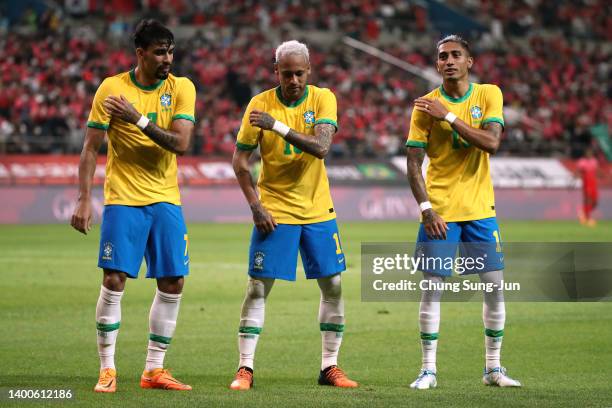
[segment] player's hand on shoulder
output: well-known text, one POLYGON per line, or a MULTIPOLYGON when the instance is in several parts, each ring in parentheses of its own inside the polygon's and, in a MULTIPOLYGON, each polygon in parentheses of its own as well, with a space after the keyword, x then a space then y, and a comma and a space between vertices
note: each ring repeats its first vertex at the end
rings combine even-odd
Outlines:
POLYGON ((134 124, 140 119, 141 115, 127 99, 123 95, 117 96, 110 95, 104 100, 103 105, 106 111, 112 116, 123 120, 129 123, 134 124))
POLYGON ((273 217, 263 206, 260 201, 250 206, 252 211, 254 223, 259 232, 266 233, 270 233, 276 228, 277 224, 273 217))
POLYGON ((264 130, 270 130, 274 127, 275 119, 270 115, 268 113, 257 110, 252 110, 249 115, 249 121, 252 126, 258 127, 264 130))
POLYGON ((428 238, 433 239, 439 239, 446 240, 446 233, 449 228, 444 220, 432 209, 426 209, 422 214, 423 219, 422 223, 428 238))
POLYGON ((419 111, 423 112, 438 120, 442 120, 448 112, 448 110, 438 99, 434 99, 421 97, 422 98, 417 98, 414 102, 414 108, 419 111))
POLYGON ((82 233, 86 235, 91 228, 91 200, 87 199, 79 199, 76 206, 72 216, 70 224, 73 228, 82 233))

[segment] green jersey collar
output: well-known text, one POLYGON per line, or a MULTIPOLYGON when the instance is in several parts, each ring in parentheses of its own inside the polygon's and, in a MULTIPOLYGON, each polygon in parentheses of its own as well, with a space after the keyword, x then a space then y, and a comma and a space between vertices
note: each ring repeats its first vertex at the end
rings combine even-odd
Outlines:
POLYGON ((469 87, 467 91, 463 96, 458 98, 454 98, 448 95, 445 91, 443 85, 440 85, 440 91, 443 97, 450 102, 455 103, 459 103, 465 101, 471 94, 473 90, 473 83, 469 82, 469 87))
POLYGON ((310 86, 306 85, 305 90, 303 96, 296 101, 291 103, 285 100, 282 95, 281 87, 279 85, 276 89, 276 95, 278 99, 281 103, 287 107, 296 107, 300 105, 307 97, 309 92, 309 87, 310 86))
POLYGON ((131 81, 139 88, 146 91, 151 91, 156 89, 160 87, 164 81, 165 80, 161 79, 156 83, 150 86, 146 86, 139 83, 136 78, 135 73, 135 69, 133 69, 129 72, 131 81))

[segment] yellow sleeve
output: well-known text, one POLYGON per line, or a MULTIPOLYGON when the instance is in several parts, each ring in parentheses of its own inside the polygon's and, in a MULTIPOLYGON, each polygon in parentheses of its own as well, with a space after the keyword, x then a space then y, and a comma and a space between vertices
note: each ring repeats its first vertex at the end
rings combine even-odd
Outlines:
POLYGON ((406 144, 407 147, 416 147, 427 148, 429 135, 432 124, 432 120, 430 116, 413 108, 411 117, 410 128, 408 138, 406 144))
POLYGON ((315 126, 318 124, 331 124, 335 126, 336 130, 338 130, 337 117, 337 103, 335 95, 329 89, 325 88, 322 91, 318 99, 317 98, 317 103, 315 115, 316 115, 315 126))
POLYGON ((175 111, 172 120, 181 119, 189 120, 195 123, 195 108, 196 92, 194 84, 187 78, 183 78, 182 85, 177 93, 177 98, 175 111))
POLYGON ((503 126, 505 126, 503 116, 503 96, 501 91, 499 87, 495 85, 490 85, 487 89, 485 99, 485 103, 486 103, 483 115, 483 119, 481 123, 481 127, 487 123, 494 122, 500 123, 503 126))
POLYGON ((87 122, 87 127, 95 128, 105 130, 107 130, 110 124, 111 116, 104 110, 103 103, 107 96, 112 95, 112 87, 110 78, 106 78, 99 86, 94 97, 91 110, 87 122))
POLYGON ((253 97, 245 110, 240 128, 237 137, 236 147, 241 150, 253 150, 258 147, 258 142, 261 129, 257 127, 252 126, 249 121, 249 115, 252 110, 266 111, 265 104, 264 102, 253 97))

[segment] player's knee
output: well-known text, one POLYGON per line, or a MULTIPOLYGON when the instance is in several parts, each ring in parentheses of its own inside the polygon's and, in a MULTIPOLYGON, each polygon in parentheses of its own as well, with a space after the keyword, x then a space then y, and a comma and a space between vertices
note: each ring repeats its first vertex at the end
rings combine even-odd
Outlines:
POLYGON ((103 281, 103 286, 108 289, 112 291, 120 292, 124 290, 126 279, 126 274, 121 272, 109 270, 104 270, 103 281))
POLYGON ((258 279, 250 278, 248 282, 246 295, 249 299, 253 300, 264 299, 266 296, 266 286, 263 281, 258 279))
POLYGON ((331 277, 321 278, 318 281, 323 299, 340 299, 342 294, 341 283, 341 278, 339 273, 331 277))
POLYGON ((184 277, 179 277, 177 278, 162 278, 157 280, 157 285, 160 292, 171 294, 178 294, 182 293, 184 282, 184 277))

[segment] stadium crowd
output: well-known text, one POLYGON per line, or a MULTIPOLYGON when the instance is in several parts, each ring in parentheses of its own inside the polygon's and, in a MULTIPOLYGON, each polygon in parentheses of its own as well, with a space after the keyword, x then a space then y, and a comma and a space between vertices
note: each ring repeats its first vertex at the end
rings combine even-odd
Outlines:
MULTIPOLYGON (((196 28, 190 38, 178 40, 173 72, 191 77, 198 90, 196 113, 198 119, 193 154, 231 155, 244 108, 251 96, 275 84, 271 67, 275 42, 265 35, 268 26, 281 27, 277 40, 290 38, 291 27, 309 30, 340 31, 368 43, 378 44, 384 32, 398 39, 384 42, 383 50, 418 67, 432 66, 434 57, 433 46, 440 34, 431 27, 424 7, 400 1, 380 5, 373 1, 354 0, 342 2, 315 1, 307 10, 290 1, 254 2, 243 0, 234 2, 212 1, 189 2, 173 1, 149 1, 150 13, 174 27, 187 24, 196 28)), ((534 22, 539 29, 518 31, 511 27, 517 19, 503 19, 505 37, 486 41, 472 40, 476 61, 473 71, 482 81, 498 84, 504 92, 505 104, 515 113, 508 116, 503 150, 515 154, 569 154, 568 146, 574 142, 589 144, 588 127, 602 122, 612 128, 610 68, 610 49, 604 45, 609 32, 602 29, 602 17, 595 5, 586 12, 571 14, 571 2, 564 1, 554 17, 544 16, 534 22), (562 29, 562 36, 552 36, 547 29, 565 24, 572 15, 580 16, 590 28, 583 33, 589 40, 576 40, 574 31, 562 29)), ((130 41, 132 2, 120 2, 127 17, 112 13, 112 2, 108 2, 100 12, 100 29, 65 13, 46 13, 34 18, 30 13, 21 24, 30 25, 30 30, 11 30, 0 38, 0 152, 20 153, 49 152, 79 152, 85 124, 96 88, 104 77, 131 69, 135 63, 130 41)), ((408 128, 413 99, 425 93, 430 84, 376 58, 336 41, 330 45, 320 45, 301 36, 311 47, 312 83, 333 89, 338 99, 340 129, 335 139, 332 154, 342 157, 391 155, 401 152, 408 128)), ((473 0, 462 5, 470 10, 491 8, 492 2, 473 0)), ((513 1, 520 10, 536 7, 539 12, 545 2, 513 1)), ((593 4, 605 5, 604 1, 589 1, 593 4)))

